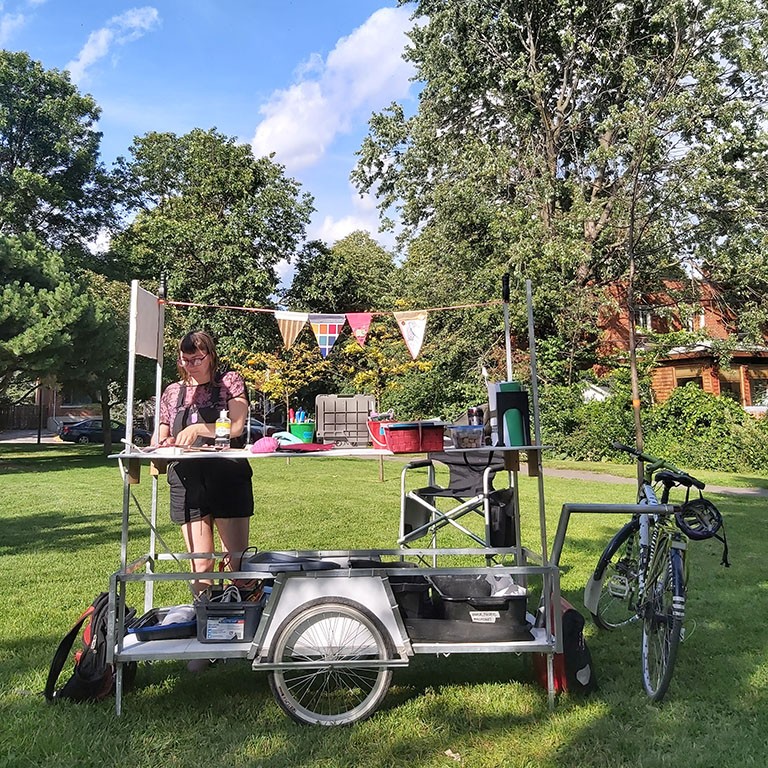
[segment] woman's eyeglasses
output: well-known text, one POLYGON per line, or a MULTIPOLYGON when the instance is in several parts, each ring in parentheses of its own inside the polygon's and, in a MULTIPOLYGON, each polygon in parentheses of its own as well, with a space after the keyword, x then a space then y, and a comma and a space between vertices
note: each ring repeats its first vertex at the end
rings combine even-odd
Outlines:
POLYGON ((182 366, 187 367, 197 367, 202 364, 202 363, 207 356, 208 358, 208 354, 202 355, 204 356, 189 359, 182 356, 179 357, 179 362, 182 366))

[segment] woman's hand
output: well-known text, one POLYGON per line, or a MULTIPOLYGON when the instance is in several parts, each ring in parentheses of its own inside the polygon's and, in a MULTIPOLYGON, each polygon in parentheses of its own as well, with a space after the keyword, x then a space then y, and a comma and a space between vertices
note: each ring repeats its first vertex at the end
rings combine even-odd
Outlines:
POLYGON ((203 423, 197 423, 188 426, 179 432, 175 438, 175 446, 190 446, 194 445, 198 438, 213 438, 215 431, 214 425, 203 423))

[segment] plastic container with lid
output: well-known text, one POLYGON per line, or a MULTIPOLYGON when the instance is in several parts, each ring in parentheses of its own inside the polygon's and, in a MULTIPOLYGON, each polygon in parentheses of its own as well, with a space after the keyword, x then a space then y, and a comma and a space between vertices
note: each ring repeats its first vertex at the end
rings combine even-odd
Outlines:
POLYGON ((464 425, 460 426, 451 426, 450 433, 454 448, 464 449, 473 448, 478 448, 483 445, 484 429, 482 425, 464 425))

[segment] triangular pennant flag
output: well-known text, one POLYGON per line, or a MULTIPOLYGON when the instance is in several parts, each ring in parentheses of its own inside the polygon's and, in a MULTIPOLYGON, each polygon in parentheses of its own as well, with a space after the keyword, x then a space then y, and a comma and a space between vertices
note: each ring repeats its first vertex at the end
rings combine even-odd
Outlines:
POLYGON ((424 311, 406 311, 393 313, 413 360, 415 360, 419 353, 423 342, 427 318, 427 313, 424 311))
POLYGON ((333 346, 341 331, 345 323, 345 315, 341 314, 309 314, 309 321, 317 340, 321 355, 324 359, 333 346))
POLYGON ((308 313, 284 311, 275 311, 275 317, 286 349, 290 348, 307 322, 308 317, 308 313))
POLYGON ((347 313, 346 317, 352 331, 354 337, 361 347, 364 346, 367 336, 372 318, 372 313, 368 312, 362 312, 360 313, 347 313))

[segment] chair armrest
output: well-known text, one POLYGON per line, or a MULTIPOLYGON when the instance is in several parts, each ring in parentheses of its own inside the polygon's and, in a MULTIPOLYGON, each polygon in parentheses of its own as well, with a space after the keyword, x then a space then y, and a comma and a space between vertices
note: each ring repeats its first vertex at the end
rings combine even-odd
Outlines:
POLYGON ((408 463, 404 466, 404 469, 413 469, 433 466, 433 462, 427 458, 422 460, 418 460, 412 461, 408 463))

